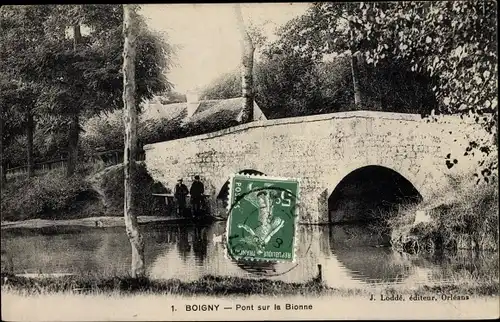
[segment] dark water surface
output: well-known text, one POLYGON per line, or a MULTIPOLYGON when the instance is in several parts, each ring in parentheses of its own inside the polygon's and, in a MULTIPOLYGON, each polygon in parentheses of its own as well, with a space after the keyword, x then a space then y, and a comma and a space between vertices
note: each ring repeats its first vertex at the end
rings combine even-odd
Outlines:
MULTIPOLYGON (((303 282, 315 277, 318 271, 317 265, 322 264, 324 282, 333 287, 367 287, 379 284, 398 284, 408 286, 453 282, 453 274, 463 271, 474 275, 479 270, 499 269, 496 253, 480 254, 465 252, 449 255, 436 255, 420 256, 397 253, 386 247, 377 247, 381 239, 360 227, 348 226, 300 226, 296 251, 298 261, 294 264, 270 264, 250 267, 235 263, 226 258, 223 242, 215 236, 222 236, 225 230, 225 221, 204 226, 188 226, 154 223, 141 226, 145 242, 145 256, 148 272, 151 277, 164 279, 175 278, 187 281, 197 279, 205 275, 251 277, 260 278, 265 273, 269 278, 292 282, 303 282)), ((126 273, 130 266, 131 249, 123 227, 101 228, 73 227, 59 227, 38 229, 2 229, 1 237, 2 247, 2 271, 8 270, 18 274, 82 274, 86 273, 121 274, 126 273)))

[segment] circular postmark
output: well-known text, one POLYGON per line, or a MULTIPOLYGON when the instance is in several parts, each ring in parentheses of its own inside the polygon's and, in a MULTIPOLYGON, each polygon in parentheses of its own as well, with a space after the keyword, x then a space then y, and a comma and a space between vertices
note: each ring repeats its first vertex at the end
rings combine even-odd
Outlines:
POLYGON ((300 258, 308 252, 312 243, 312 235, 304 233, 300 226, 303 222, 298 218, 309 218, 307 211, 298 198, 298 182, 291 180, 291 184, 287 186, 287 182, 272 183, 272 179, 264 184, 252 185, 251 176, 246 176, 248 182, 236 182, 234 194, 229 200, 228 221, 226 232, 226 253, 231 261, 241 268, 253 274, 264 276, 275 276, 284 274, 292 270, 299 265, 300 258))

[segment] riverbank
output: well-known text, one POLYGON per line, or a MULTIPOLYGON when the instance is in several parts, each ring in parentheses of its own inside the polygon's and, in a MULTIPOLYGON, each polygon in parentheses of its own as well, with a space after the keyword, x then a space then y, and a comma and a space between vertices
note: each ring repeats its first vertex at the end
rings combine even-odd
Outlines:
MULTIPOLYGON (((114 166, 106 167, 90 164, 81 166, 71 178, 67 178, 64 169, 55 169, 38 176, 8 182, 1 192, 1 202, 2 224, 20 221, 36 220, 63 221, 79 219, 87 219, 91 222, 93 218, 121 217, 123 213, 123 200, 124 190, 123 165, 119 164, 114 166)), ((136 206, 137 213, 144 217, 173 216, 172 210, 166 206, 164 198, 153 197, 153 193, 163 193, 167 192, 166 188, 151 178, 143 163, 138 162, 134 179, 136 206)))
POLYGON ((205 276, 195 281, 183 281, 176 279, 167 280, 144 278, 136 279, 126 276, 73 275, 46 277, 30 277, 14 275, 9 273, 2 273, 2 290, 17 292, 28 295, 62 293, 71 293, 88 295, 103 294, 120 294, 124 295, 137 294, 170 294, 186 296, 223 296, 234 295, 239 296, 260 295, 277 297, 297 295, 322 296, 340 296, 344 297, 361 296, 368 296, 374 292, 380 292, 390 295, 417 295, 426 296, 430 294, 438 296, 445 294, 471 298, 476 297, 500 295, 498 275, 489 277, 485 276, 455 275, 452 284, 420 285, 413 287, 408 287, 396 284, 367 284, 366 288, 335 288, 327 286, 316 278, 306 283, 292 283, 262 278, 254 279, 235 277, 205 276))
POLYGON ((154 280, 144 279, 136 280, 126 277, 98 278, 71 276, 37 279, 2 274, 2 316, 8 320, 157 320, 171 320, 226 319, 276 318, 283 319, 312 318, 328 319, 335 318, 408 318, 408 310, 412 311, 411 318, 450 318, 454 317, 485 318, 494 318, 498 316, 498 288, 489 294, 481 294, 472 289, 465 290, 458 286, 438 287, 421 286, 414 289, 405 289, 390 287, 368 287, 364 289, 330 288, 313 281, 301 284, 266 280, 206 276, 196 281, 184 282, 177 280, 154 280), (264 313, 259 307, 271 306, 264 313), (276 310, 274 305, 279 305, 282 310, 276 310), (393 297, 398 300, 381 300, 393 297), (198 305, 196 312, 192 305, 198 305), (210 312, 205 311, 210 304, 210 312))
POLYGON ((498 176, 490 176, 490 183, 473 181, 473 176, 462 175, 460 176, 449 176, 449 185, 437 191, 435 196, 429 198, 421 204, 406 206, 401 206, 396 214, 386 214, 390 217, 387 221, 391 233, 391 244, 394 250, 408 253, 431 252, 439 250, 452 250, 469 249, 479 251, 490 251, 499 253, 499 209, 498 176))
MULTIPOLYGON (((22 228, 35 229, 48 227, 69 226, 77 226, 101 228, 110 227, 125 227, 124 217, 117 217, 101 216, 99 217, 92 217, 76 219, 64 220, 33 219, 20 221, 5 221, 1 223, 1 229, 7 229, 22 228)), ((190 222, 190 218, 186 218, 158 216, 138 216, 137 219, 139 224, 143 224, 155 222, 182 223, 190 222)), ((219 218, 214 218, 214 220, 219 220, 219 218)))

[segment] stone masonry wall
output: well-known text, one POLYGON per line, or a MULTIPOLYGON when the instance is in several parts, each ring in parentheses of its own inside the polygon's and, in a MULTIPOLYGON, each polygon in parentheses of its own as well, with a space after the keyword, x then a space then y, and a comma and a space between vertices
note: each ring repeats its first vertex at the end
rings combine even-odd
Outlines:
POLYGON ((446 174, 468 171, 476 166, 478 160, 463 156, 468 141, 485 135, 483 131, 471 121, 449 116, 435 121, 427 122, 417 115, 361 111, 272 120, 254 122, 208 134, 171 141, 162 142, 146 146, 146 165, 153 178, 172 188, 178 178, 183 178, 189 187, 195 174, 200 175, 213 204, 217 195, 231 173, 249 169, 256 170, 270 176, 299 177, 302 181, 300 198, 308 213, 301 214, 303 222, 308 219, 318 223, 328 222, 327 199, 340 181, 349 173, 363 166, 378 165, 392 169, 410 181, 425 199, 433 196, 433 190, 446 184, 446 174), (446 168, 445 159, 448 153, 459 162, 451 169, 446 168))

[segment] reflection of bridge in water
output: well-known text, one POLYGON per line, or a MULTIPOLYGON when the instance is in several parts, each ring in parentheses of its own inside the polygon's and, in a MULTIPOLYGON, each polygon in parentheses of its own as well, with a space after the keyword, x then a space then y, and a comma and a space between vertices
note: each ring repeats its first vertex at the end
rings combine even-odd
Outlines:
MULTIPOLYGON (((399 282, 405 284, 423 282, 427 283, 449 276, 450 271, 466 270, 474 274, 481 270, 498 269, 498 263, 493 256, 477 258, 473 257, 438 257, 429 259, 401 255, 386 248, 372 247, 379 243, 376 237, 364 238, 365 232, 360 228, 317 226, 308 226, 300 225, 297 246, 297 264, 276 263, 267 267, 260 265, 259 270, 275 276, 266 278, 291 282, 307 282, 317 275, 317 264, 322 264, 324 281, 331 287, 363 287, 368 284, 385 282, 390 283, 399 282), (362 239, 366 244, 356 245, 343 235, 348 234, 362 239)), ((56 229, 18 230, 2 230, 2 270, 16 273, 32 273, 115 274, 120 275, 128 272, 131 260, 130 245, 122 227, 100 229, 60 227, 56 229), (11 265, 9 269, 5 270, 4 263, 11 265)), ((225 222, 218 222, 208 226, 179 226, 154 223, 141 226, 145 244, 145 256, 148 274, 153 278, 168 279, 195 280, 206 275, 254 278, 263 278, 262 274, 252 273, 226 258, 224 244, 214 240, 214 236, 221 236, 225 230, 225 222)))
MULTIPOLYGON (((196 261, 196 256, 192 250, 187 256, 170 248, 165 248, 151 265, 150 273, 156 278, 174 278, 194 280, 205 275, 256 278, 263 277, 290 282, 308 282, 317 275, 317 264, 321 264, 323 269, 323 280, 332 287, 362 287, 368 284, 381 283, 430 283, 433 278, 432 274, 444 269, 446 265, 442 267, 432 260, 417 259, 397 253, 386 247, 374 247, 380 244, 381 238, 367 237, 365 228, 356 227, 300 226, 297 247, 297 262, 293 264, 287 263, 269 263, 253 265, 246 263, 236 263, 226 258, 224 245, 219 242, 214 243, 212 239, 214 235, 218 236, 224 233, 226 223, 216 223, 206 228, 207 237, 206 244, 206 257, 203 263, 196 261), (346 229, 368 244, 351 244, 348 240, 342 239, 346 229), (186 258, 181 263, 178 258, 186 258)), ((190 241, 194 247, 195 241, 193 231, 190 227, 188 231, 190 241)))

